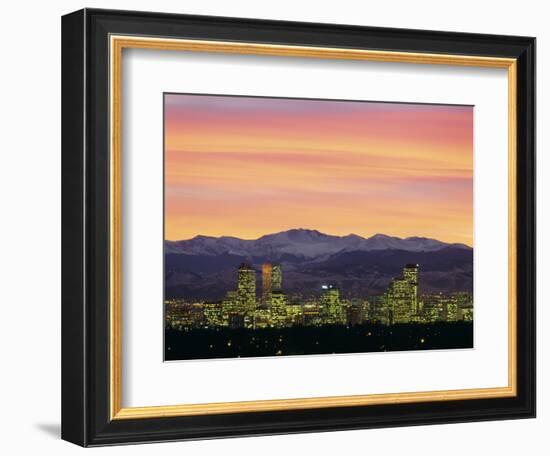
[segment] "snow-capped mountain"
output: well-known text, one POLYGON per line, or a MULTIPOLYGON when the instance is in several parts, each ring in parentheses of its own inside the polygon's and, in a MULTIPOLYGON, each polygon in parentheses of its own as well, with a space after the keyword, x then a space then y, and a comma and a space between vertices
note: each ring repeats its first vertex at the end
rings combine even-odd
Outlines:
POLYGON ((400 250, 410 252, 434 252, 450 246, 463 249, 471 249, 463 244, 449 244, 433 239, 418 237, 401 238, 379 234, 366 238, 353 234, 342 236, 327 235, 316 230, 302 229, 293 229, 286 231, 266 235, 254 240, 246 240, 228 236, 216 237, 204 236, 200 235, 188 240, 170 241, 165 241, 165 253, 210 256, 215 256, 225 254, 249 257, 272 257, 276 259, 286 254, 310 259, 342 252, 361 251, 400 250))

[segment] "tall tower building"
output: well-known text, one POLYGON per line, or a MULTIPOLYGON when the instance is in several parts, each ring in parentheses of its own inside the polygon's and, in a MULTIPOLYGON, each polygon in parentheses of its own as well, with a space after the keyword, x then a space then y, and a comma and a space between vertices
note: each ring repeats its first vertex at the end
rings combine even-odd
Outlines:
POLYGON ((272 296, 271 313, 271 317, 273 326, 278 327, 282 327, 286 325, 287 319, 287 306, 286 297, 284 293, 280 291, 273 291, 272 296))
POLYGON ((322 311, 322 316, 324 323, 333 324, 343 324, 345 320, 345 315, 340 300, 340 294, 338 289, 330 285, 322 285, 322 292, 320 300, 322 311))
POLYGON ((270 307, 271 303, 272 287, 272 271, 273 269, 271 263, 264 263, 262 267, 262 303, 263 307, 270 307))
POLYGON ((244 263, 239 266, 238 275, 237 293, 241 311, 245 314, 252 315, 256 307, 256 275, 254 269, 244 263))
POLYGON ((413 314, 419 314, 420 312, 418 301, 418 276, 419 264, 407 264, 403 270, 403 278, 409 283, 411 287, 412 299, 412 308, 411 310, 413 314))
POLYGON ((282 268, 280 264, 277 264, 272 266, 271 282, 272 290, 275 291, 281 291, 282 289, 282 268))
POLYGON ((407 264, 403 270, 403 278, 394 278, 390 284, 384 296, 385 301, 389 311, 391 323, 409 323, 414 315, 418 315, 418 265, 414 264, 407 264))

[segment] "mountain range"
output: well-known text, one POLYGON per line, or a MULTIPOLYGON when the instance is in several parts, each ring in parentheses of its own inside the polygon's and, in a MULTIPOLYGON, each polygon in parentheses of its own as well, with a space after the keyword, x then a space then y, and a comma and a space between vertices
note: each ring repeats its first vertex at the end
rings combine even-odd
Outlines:
POLYGON ((249 240, 226 236, 214 237, 200 235, 188 240, 174 241, 165 241, 165 297, 184 297, 196 299, 220 300, 227 291, 236 288, 236 269, 241 262, 248 262, 259 271, 263 262, 281 263, 283 270, 283 285, 286 292, 316 293, 322 284, 330 283, 339 287, 346 296, 366 296, 383 292, 392 278, 399 275, 404 264, 417 262, 420 266, 420 287, 424 292, 441 291, 471 291, 473 278, 473 249, 465 244, 449 243, 423 237, 412 237, 402 238, 380 234, 367 238, 352 234, 344 236, 327 235, 316 230, 302 229, 293 229, 266 235, 254 240, 249 240))
POLYGON ((244 256, 273 256, 273 261, 286 254, 311 258, 341 252, 356 251, 400 250, 414 252, 427 252, 440 250, 447 247, 453 247, 463 249, 471 249, 463 244, 449 244, 433 239, 422 237, 408 237, 403 239, 398 237, 379 234, 366 238, 353 234, 342 236, 327 235, 316 230, 300 229, 292 229, 287 231, 266 235, 254 240, 247 240, 229 236, 215 237, 199 235, 189 240, 165 241, 165 253, 171 253, 213 256, 223 254, 228 254, 244 256))

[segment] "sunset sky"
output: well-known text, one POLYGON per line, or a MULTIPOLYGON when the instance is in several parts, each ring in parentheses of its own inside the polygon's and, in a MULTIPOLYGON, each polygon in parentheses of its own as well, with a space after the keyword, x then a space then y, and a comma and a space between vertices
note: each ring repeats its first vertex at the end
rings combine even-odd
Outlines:
POLYGON ((165 99, 165 218, 166 240, 188 239, 197 235, 232 236, 248 239, 293 228, 308 228, 335 235, 355 234, 367 237, 380 233, 402 237, 425 236, 448 242, 460 242, 473 246, 473 107, 458 106, 242 97, 166 94, 165 99))

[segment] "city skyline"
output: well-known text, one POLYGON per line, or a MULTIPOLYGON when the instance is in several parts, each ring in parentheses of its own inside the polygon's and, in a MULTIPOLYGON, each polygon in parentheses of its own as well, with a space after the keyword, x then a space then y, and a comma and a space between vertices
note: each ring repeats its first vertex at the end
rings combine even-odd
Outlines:
POLYGON ((336 235, 354 234, 367 237, 379 232, 400 237, 421 236, 473 246, 472 200, 473 164, 473 107, 461 106, 195 95, 165 94, 165 101, 165 235, 168 240, 190 239, 199 234, 209 236, 233 236, 245 239, 255 239, 267 232, 283 231, 296 227, 313 228, 336 235))
MULTIPOLYGON (((474 305, 472 292, 455 289, 445 292, 429 292, 423 289, 422 266, 417 263, 401 264, 400 273, 385 282, 383 291, 358 294, 356 290, 350 294, 348 287, 354 287, 357 278, 345 280, 339 285, 317 279, 315 291, 305 291, 306 287, 290 290, 285 285, 287 274, 283 263, 256 261, 255 265, 245 262, 227 267, 234 272, 232 283, 224 289, 223 299, 194 298, 189 296, 165 297, 165 360, 174 360, 323 354, 473 348, 474 305)), ((167 275, 186 273, 184 269, 172 269, 167 275)))
POLYGON ((321 285, 314 296, 286 292, 284 288, 284 270, 281 264, 264 263, 257 269, 243 262, 239 267, 234 289, 226 291, 225 298, 220 302, 179 298, 165 300, 165 360, 262 356, 275 356, 369 352, 380 351, 473 348, 473 323, 474 311, 472 294, 463 292, 426 294, 420 292, 420 264, 407 264, 403 266, 400 277, 393 277, 382 295, 350 299, 345 297, 340 288, 327 284, 321 285))
POLYGON ((387 326, 398 324, 431 324, 437 322, 451 323, 461 321, 471 322, 473 318, 473 294, 464 292, 425 294, 420 291, 419 264, 407 264, 403 266, 401 276, 392 278, 383 294, 353 299, 345 298, 338 287, 328 283, 321 285, 316 296, 286 293, 283 286, 283 269, 281 264, 263 263, 259 271, 245 262, 238 266, 236 289, 226 291, 226 296, 222 301, 188 300, 180 298, 166 300, 166 324, 168 328, 186 330, 206 328, 251 329, 281 328, 297 326, 356 325, 371 323, 387 326), (257 289, 258 273, 261 279, 261 291, 257 289))

